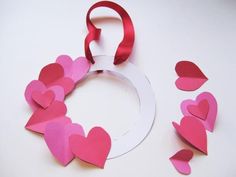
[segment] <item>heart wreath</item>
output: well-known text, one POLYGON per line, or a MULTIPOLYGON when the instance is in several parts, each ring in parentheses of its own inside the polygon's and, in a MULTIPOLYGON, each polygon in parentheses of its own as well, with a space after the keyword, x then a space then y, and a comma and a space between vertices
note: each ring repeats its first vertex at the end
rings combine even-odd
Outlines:
POLYGON ((143 141, 150 131, 155 118, 155 98, 150 84, 145 75, 138 70, 138 68, 127 60, 132 50, 134 42, 134 28, 130 16, 122 7, 115 3, 107 1, 101 1, 93 5, 88 11, 86 21, 89 32, 85 39, 84 45, 86 57, 80 57, 74 60, 70 57, 66 55, 62 55, 57 58, 55 63, 49 64, 42 68, 39 75, 38 80, 31 81, 26 88, 25 93, 25 98, 27 102, 32 109, 33 113, 25 126, 27 130, 43 134, 44 139, 49 149, 53 155, 64 167, 76 157, 83 161, 87 162, 103 169, 107 159, 118 157, 128 152, 133 149, 143 141), (100 71, 107 72, 119 77, 127 79, 135 88, 139 97, 140 105, 140 117, 133 128, 129 130, 126 134, 117 139, 112 139, 106 131, 100 127, 93 127, 86 136, 82 125, 73 122, 70 118, 66 116, 67 109, 64 101, 67 95, 72 92, 77 84, 89 74, 100 71), (113 9, 121 16, 124 30, 124 36, 116 51, 115 57, 109 56, 92 56, 89 45, 93 40, 98 40, 102 29, 97 29, 90 20, 90 14, 92 10, 99 7, 107 7, 113 9))

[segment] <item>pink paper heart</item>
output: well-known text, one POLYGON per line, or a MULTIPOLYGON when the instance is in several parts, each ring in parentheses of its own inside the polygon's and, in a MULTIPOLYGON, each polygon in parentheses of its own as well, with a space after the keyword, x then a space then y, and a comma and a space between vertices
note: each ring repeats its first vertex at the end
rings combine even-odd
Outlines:
POLYGON ((94 165, 100 168, 104 168, 104 166, 105 162, 110 150, 111 146, 111 140, 109 135, 105 130, 100 127, 93 127, 88 134, 88 136, 86 137, 79 135, 72 135, 69 137, 69 141, 71 149, 75 156, 84 161, 94 165))
POLYGON ((53 92, 55 95, 55 100, 58 101, 64 101, 64 95, 65 97, 64 90, 61 86, 54 86, 47 88, 43 82, 36 80, 34 80, 30 82, 26 88, 25 93, 25 98, 28 103, 30 106, 34 111, 41 107, 40 105, 35 102, 32 98, 32 93, 36 91, 42 93, 40 94, 44 94, 47 91, 53 91, 53 92))
POLYGON ((45 129, 44 138, 47 145, 53 155, 61 164, 65 166, 74 159, 74 154, 73 154, 69 145, 69 136, 73 134, 77 134, 83 136, 84 136, 84 132, 82 126, 78 124, 72 124, 71 120, 70 119, 65 117, 65 118, 61 120, 56 122, 48 123, 45 129))
POLYGON ((56 63, 51 63, 42 68, 41 72, 40 70, 39 79, 37 80, 39 80, 45 84, 48 87, 57 85, 62 87, 63 88, 66 95, 68 94, 74 89, 75 85, 75 84, 73 80, 69 78, 64 76, 64 70, 62 66, 60 64, 56 63))
POLYGON ((202 100, 196 105, 188 105, 187 108, 188 110, 192 115, 197 117, 203 120, 205 120, 207 117, 207 115, 209 111, 209 104, 207 100, 202 100))
MULTIPOLYGON (((207 100, 207 101, 209 105, 208 112, 205 120, 199 119, 203 124, 206 130, 213 132, 216 119, 217 115, 217 108, 218 110, 217 102, 215 98, 211 93, 207 92, 202 92, 204 93, 199 94, 194 102, 194 100, 184 100, 181 104, 181 110, 183 114, 183 115, 188 116, 193 116, 193 115, 190 111, 189 113, 188 106, 191 105, 195 105, 195 106, 199 104, 202 100, 207 100)), ((197 118, 199 117, 197 116, 196 116, 197 118)))
POLYGON ((42 93, 39 91, 34 91, 32 94, 32 98, 35 102, 41 106, 41 107, 46 108, 52 103, 55 98, 54 92, 50 90, 47 91, 43 93, 42 93))
POLYGON ((176 72, 179 77, 176 81, 175 83, 177 88, 181 89, 179 90, 189 91, 193 91, 201 87, 208 79, 203 73, 200 69, 195 63, 188 61, 181 61, 177 63, 175 68, 176 72))
POLYGON ((183 150, 178 151, 176 154, 169 158, 173 165, 176 169, 179 172, 183 174, 188 175, 191 173, 191 168, 189 164, 189 162, 192 158, 193 156, 193 152, 191 150, 187 149, 183 149, 183 150))
POLYGON ((67 109, 64 103, 63 102, 55 101, 50 105, 50 106, 45 109, 41 108, 38 108, 33 114, 25 126, 26 129, 39 133, 44 134, 45 128, 48 123, 53 121, 57 121, 61 118, 64 117, 67 111, 67 109))
POLYGON ((207 156, 207 137, 205 129, 203 125, 200 121, 193 117, 189 116, 184 116, 186 117, 183 117, 179 126, 177 123, 173 122, 172 123, 174 127, 180 136, 183 138, 190 144, 198 150, 206 154, 207 156))
POLYGON ((65 72, 65 76, 70 78, 76 83, 80 80, 86 75, 89 70, 90 66, 90 64, 86 58, 84 57, 80 57, 73 61, 70 56, 64 55, 62 55, 57 58, 56 63, 58 63, 63 67, 65 72))

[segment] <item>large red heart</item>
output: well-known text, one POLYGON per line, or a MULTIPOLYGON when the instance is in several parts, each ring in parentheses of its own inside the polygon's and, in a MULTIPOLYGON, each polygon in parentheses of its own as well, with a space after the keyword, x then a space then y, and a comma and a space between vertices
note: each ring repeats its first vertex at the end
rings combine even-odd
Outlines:
POLYGON ((34 91, 32 94, 32 99, 38 104, 45 109, 46 108, 52 103, 55 98, 55 95, 53 91, 49 90, 44 93, 39 92, 41 91, 34 91))
POLYGON ((182 118, 180 125, 176 124, 178 123, 172 122, 172 123, 174 127, 181 137, 182 137, 190 144, 200 151, 206 154, 207 156, 207 138, 206 131, 203 125, 200 121, 193 117, 189 116, 186 116, 182 118))
POLYGON ((195 116, 203 120, 206 120, 209 110, 209 104, 207 100, 205 99, 203 100, 202 100, 196 105, 188 105, 187 108, 190 113, 195 116))
POLYGON ((30 130, 35 132, 44 134, 45 128, 48 122, 56 121, 61 118, 66 114, 67 110, 67 109, 64 103, 63 102, 55 101, 49 106, 46 109, 40 108, 34 112, 25 126, 26 129, 30 130))
POLYGON ((178 89, 179 88, 180 90, 189 91, 193 91, 201 87, 208 79, 199 68, 197 65, 192 62, 188 61, 181 61, 177 63, 175 68, 176 72, 179 77, 176 81, 175 83, 178 89))
POLYGON ((72 151, 75 155, 75 156, 84 161, 94 165, 98 167, 103 168, 111 147, 111 140, 109 135, 105 130, 100 127, 93 127, 89 132, 87 137, 86 137, 79 135, 71 135, 69 139, 70 146, 72 151))
POLYGON ((51 86, 56 85, 62 86, 64 88, 65 94, 67 94, 71 92, 74 89, 75 85, 74 81, 73 80, 69 78, 64 76, 64 70, 62 66, 60 64, 56 63, 51 63, 42 68, 39 75, 39 80, 43 82, 47 87, 51 86))

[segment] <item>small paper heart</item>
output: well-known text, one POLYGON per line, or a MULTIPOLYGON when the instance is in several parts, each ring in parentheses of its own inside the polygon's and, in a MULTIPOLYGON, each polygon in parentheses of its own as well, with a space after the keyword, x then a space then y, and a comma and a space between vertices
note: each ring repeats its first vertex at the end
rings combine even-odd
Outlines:
POLYGON ((32 99, 38 104, 45 109, 46 108, 51 104, 55 97, 54 92, 50 90, 47 91, 43 93, 42 93, 39 91, 34 91, 32 94, 32 99))
POLYGON ((203 100, 202 100, 196 105, 188 105, 187 108, 190 113, 195 116, 203 120, 206 120, 209 110, 209 104, 207 100, 205 99, 203 100))

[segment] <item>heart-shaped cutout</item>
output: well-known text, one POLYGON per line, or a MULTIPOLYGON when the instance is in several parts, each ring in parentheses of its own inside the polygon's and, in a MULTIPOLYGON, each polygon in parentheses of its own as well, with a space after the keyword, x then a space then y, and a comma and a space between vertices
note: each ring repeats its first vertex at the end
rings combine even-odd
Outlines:
POLYGON ((77 134, 83 136, 84 136, 84 132, 82 126, 78 124, 73 124, 70 119, 65 117, 65 118, 55 122, 48 123, 45 129, 44 135, 44 139, 48 147, 55 158, 64 166, 65 166, 74 159, 74 155, 71 150, 69 143, 69 137, 73 134, 77 134))
MULTIPOLYGON (((207 115, 205 119, 199 119, 203 124, 206 130, 213 132, 217 115, 217 108, 218 110, 217 102, 215 98, 211 93, 207 92, 202 92, 204 93, 199 94, 194 102, 194 100, 184 100, 181 104, 181 110, 183 114, 183 115, 188 116, 194 116, 197 118, 199 118, 200 117, 195 114, 197 113, 190 112, 188 108, 188 107, 192 105, 195 106, 199 105, 199 103, 205 100, 207 100, 209 107, 208 105, 208 111, 207 115)), ((206 104, 204 109, 207 109, 207 108, 206 104)))
POLYGON ((52 90, 55 96, 55 99, 53 100, 60 101, 64 101, 64 95, 65 97, 64 90, 61 86, 54 86, 47 88, 43 82, 36 80, 34 80, 30 82, 26 88, 25 93, 25 98, 28 103, 30 106, 34 111, 41 107, 40 105, 33 100, 32 96, 33 92, 40 92, 42 94, 50 90, 51 92, 52 90))
POLYGON ((181 90, 188 91, 192 91, 196 90, 202 86, 208 79, 203 73, 200 69, 195 63, 188 61, 181 61, 177 63, 175 68, 176 72, 179 77, 176 81, 175 83, 177 88, 181 90))
POLYGON ((193 156, 193 152, 191 150, 187 149, 183 149, 183 150, 178 151, 176 154, 169 158, 176 170, 182 174, 189 175, 191 172, 191 166, 190 168, 189 162, 192 158, 193 156))
POLYGON ((45 109, 41 108, 37 109, 30 118, 29 120, 25 126, 26 129, 39 133, 44 134, 45 128, 48 123, 54 121, 58 121, 58 119, 63 118, 65 115, 67 111, 67 109, 64 103, 63 102, 55 101, 50 105, 50 106, 45 109))
POLYGON ((193 117, 189 116, 184 116, 186 117, 183 117, 179 126, 177 123, 173 122, 172 123, 174 127, 180 136, 186 140, 187 142, 198 150, 202 152, 207 155, 207 137, 205 129, 202 123, 197 119, 193 117))
POLYGON ((86 137, 79 135, 71 135, 69 139, 70 146, 72 151, 75 155, 77 157, 81 160, 94 165, 100 168, 104 168, 105 162, 110 151, 111 145, 111 140, 109 135, 105 130, 100 127, 95 127, 91 129, 86 137))
POLYGON ((69 78, 64 76, 64 70, 62 66, 60 64, 56 63, 51 63, 42 68, 39 75, 39 80, 43 82, 47 87, 58 85, 62 87, 63 87, 64 91, 66 95, 68 94, 74 89, 75 85, 74 81, 73 80, 69 78))
POLYGON ((197 105, 188 105, 187 108, 188 110, 192 115, 197 117, 203 120, 206 120, 209 110, 209 105, 208 101, 204 99, 205 100, 201 100, 197 105))
POLYGON ((62 55, 58 57, 56 61, 58 63, 63 67, 65 72, 65 76, 70 78, 76 83, 80 80, 86 75, 89 70, 90 66, 90 64, 86 58, 84 57, 80 57, 73 61, 70 56, 64 55, 62 55))
POLYGON ((54 101, 55 97, 54 92, 50 90, 47 91, 43 93, 42 93, 39 91, 34 91, 32 94, 32 99, 38 104, 45 109, 46 108, 54 101))

